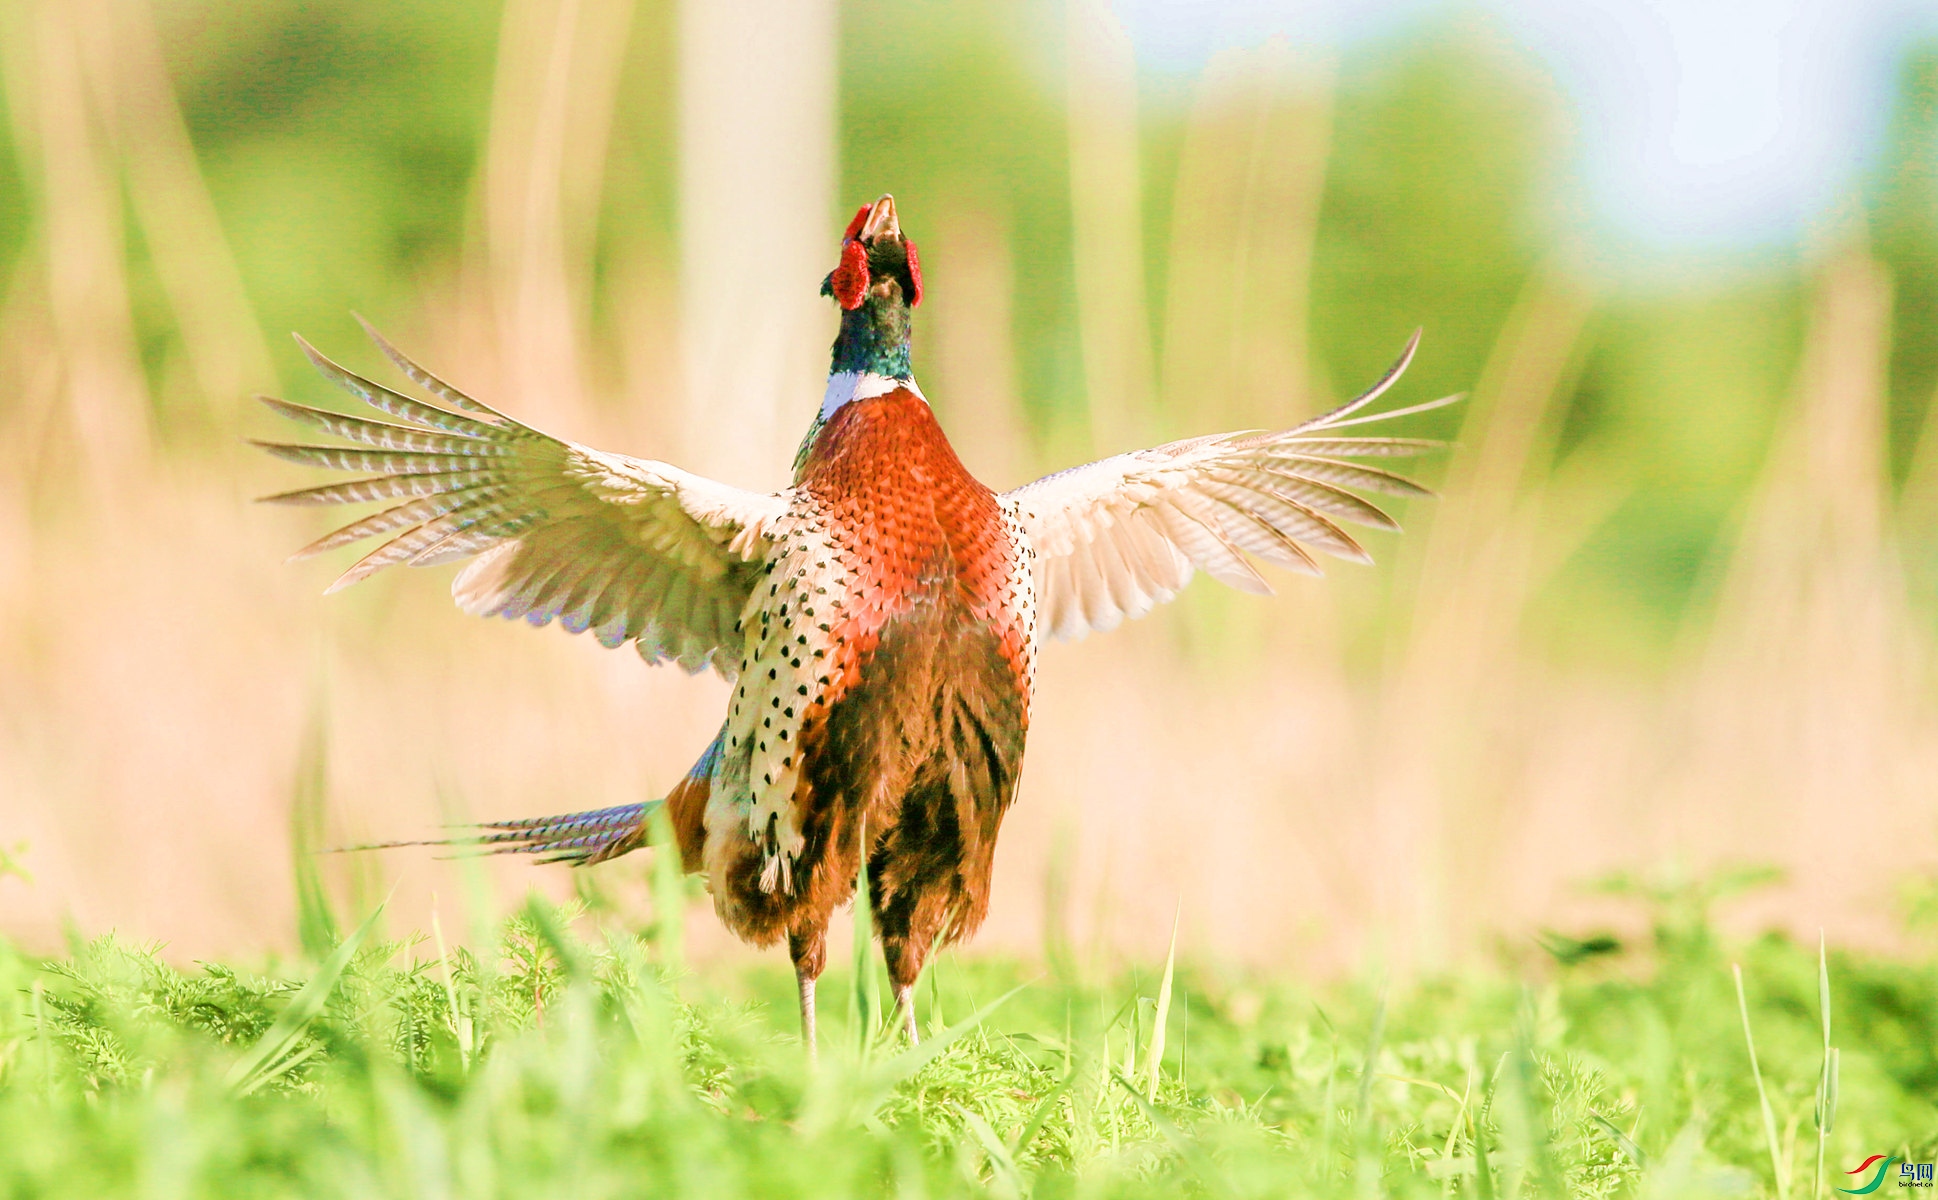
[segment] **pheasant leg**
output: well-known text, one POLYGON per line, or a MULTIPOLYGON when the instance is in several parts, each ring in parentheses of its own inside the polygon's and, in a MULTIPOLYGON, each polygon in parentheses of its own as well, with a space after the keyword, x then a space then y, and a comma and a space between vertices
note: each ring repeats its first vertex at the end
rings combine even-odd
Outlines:
POLYGON ((811 929, 805 932, 792 932, 789 936, 790 954, 796 971, 802 1026, 802 1040, 810 1063, 817 1060, 815 984, 826 963, 826 946, 825 929, 811 929))
POLYGON ((906 1036, 911 1045, 919 1044, 920 1040, 914 1008, 914 984, 904 983, 895 985, 894 991, 896 1012, 906 1036))
POLYGON ((797 972, 802 1038, 808 1060, 812 1063, 818 1060, 816 1032, 816 1018, 815 997, 816 979, 810 975, 797 972))

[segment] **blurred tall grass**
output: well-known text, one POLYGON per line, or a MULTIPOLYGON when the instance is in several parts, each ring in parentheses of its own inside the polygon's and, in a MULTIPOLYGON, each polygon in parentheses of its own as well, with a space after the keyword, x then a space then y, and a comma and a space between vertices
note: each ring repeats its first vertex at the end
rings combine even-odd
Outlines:
MULTIPOLYGON (((1738 916, 1886 943, 1902 878, 1938 866, 1938 718, 1929 644, 1938 603, 1938 334, 1937 52, 1907 46, 1890 152, 1850 208, 1807 247, 1644 285, 1607 279, 1562 231, 1568 115, 1539 75, 1486 26, 1442 17, 1340 58, 1279 42, 1226 51, 1192 77, 1143 75, 1104 0, 967 6, 852 0, 789 27, 795 53, 742 105, 704 75, 734 34, 661 0, 440 0, 416 5, 0 0, 0 847, 24 842, 32 882, 0 875, 0 930, 46 944, 65 923, 164 940, 183 958, 283 946, 292 939, 291 797, 322 795, 322 842, 419 835, 444 820, 617 804, 666 788, 709 736, 723 690, 566 637, 459 617, 438 578, 391 574, 324 603, 328 566, 279 562, 318 529, 248 499, 295 483, 239 440, 271 431, 251 391, 330 402, 283 335, 293 329, 360 366, 353 308, 461 384, 564 435, 757 481, 819 397, 818 365, 795 336, 847 205, 894 190, 930 277, 917 368, 967 460, 999 487, 1080 458, 1193 431, 1290 423, 1371 379, 1418 324, 1427 335, 1404 398, 1472 392, 1429 431, 1453 436, 1436 503, 1412 505, 1376 569, 1284 580, 1268 603, 1198 587, 1159 618, 1046 655, 1025 788, 1007 829, 986 945, 1158 949, 1175 908, 1203 952, 1324 972, 1367 961, 1431 965, 1541 924, 1598 918, 1586 881, 1616 871, 1696 874, 1724 862, 1774 862, 1789 878, 1738 916)), ((423 852, 322 860, 326 887, 372 893, 399 883, 392 914, 413 929, 462 884, 423 852)), ((500 863, 489 874, 500 894, 588 885, 643 898, 645 865, 620 862, 587 880, 500 863)), ((695 946, 723 947, 698 901, 695 946)))

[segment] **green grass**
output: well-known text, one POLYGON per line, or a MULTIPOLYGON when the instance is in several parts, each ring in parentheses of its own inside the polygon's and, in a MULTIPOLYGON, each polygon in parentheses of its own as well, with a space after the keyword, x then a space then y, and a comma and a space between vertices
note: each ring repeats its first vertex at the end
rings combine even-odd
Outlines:
POLYGON ((1843 1171, 1872 1152, 1930 1161, 1938 1152, 1938 968, 1831 952, 1773 937, 1728 947, 1661 897, 1655 935, 1643 946, 1558 938, 1489 972, 1401 984, 1307 988, 1261 976, 1179 964, 1102 981, 1039 975, 1028 967, 945 955, 922 986, 923 1047, 860 1035, 864 988, 834 971, 823 988, 822 1063, 810 1071, 795 1039, 791 980, 784 971, 676 973, 677 947, 535 903, 505 925, 497 953, 436 952, 442 936, 380 945, 366 922, 308 970, 259 976, 213 963, 183 970, 107 937, 46 961, 0 946, 0 1196, 1046 1196, 1238 1195, 1826 1196, 1843 1171), (1821 1184, 1814 1185, 1829 1046, 1839 1053, 1821 1184))

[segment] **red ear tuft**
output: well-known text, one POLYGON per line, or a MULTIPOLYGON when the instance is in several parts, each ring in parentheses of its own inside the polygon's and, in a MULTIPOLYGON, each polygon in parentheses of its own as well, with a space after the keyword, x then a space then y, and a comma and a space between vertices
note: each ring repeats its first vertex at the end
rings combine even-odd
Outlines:
POLYGON ((912 289, 910 300, 911 306, 919 305, 923 296, 923 280, 916 246, 913 241, 905 238, 904 243, 912 289))
POLYGON ((849 224, 843 236, 844 242, 855 239, 872 211, 873 205, 863 205, 849 224))
POLYGON ((843 247, 840 262, 832 274, 831 283, 833 294, 843 309, 852 311, 861 305, 870 281, 866 250, 858 241, 848 240, 843 247))

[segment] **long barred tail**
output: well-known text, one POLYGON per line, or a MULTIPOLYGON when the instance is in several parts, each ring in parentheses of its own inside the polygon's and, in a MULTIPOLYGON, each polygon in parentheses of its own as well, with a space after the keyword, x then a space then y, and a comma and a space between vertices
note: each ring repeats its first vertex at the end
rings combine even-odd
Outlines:
POLYGON ((479 827, 487 832, 470 842, 488 853, 523 853, 540 855, 542 863, 568 862, 576 866, 592 865, 645 846, 648 822, 665 801, 656 800, 604 809, 518 820, 482 823, 479 827))
POLYGON ((426 846, 474 850, 487 854, 535 854, 544 863, 566 862, 576 866, 589 866, 646 846, 648 828, 654 814, 666 802, 656 800, 604 809, 515 820, 483 823, 470 827, 484 831, 477 836, 381 842, 334 848, 339 852, 361 851, 426 846))
POLYGON ((696 764, 664 799, 566 814, 483 823, 469 827, 483 832, 473 837, 388 842, 338 848, 346 851, 421 846, 455 847, 490 854, 533 854, 545 863, 566 862, 578 867, 597 864, 646 846, 650 823, 661 808, 666 807, 683 868, 689 872, 700 871, 704 834, 704 812, 710 791, 710 779, 720 757, 725 736, 724 726, 696 764))

